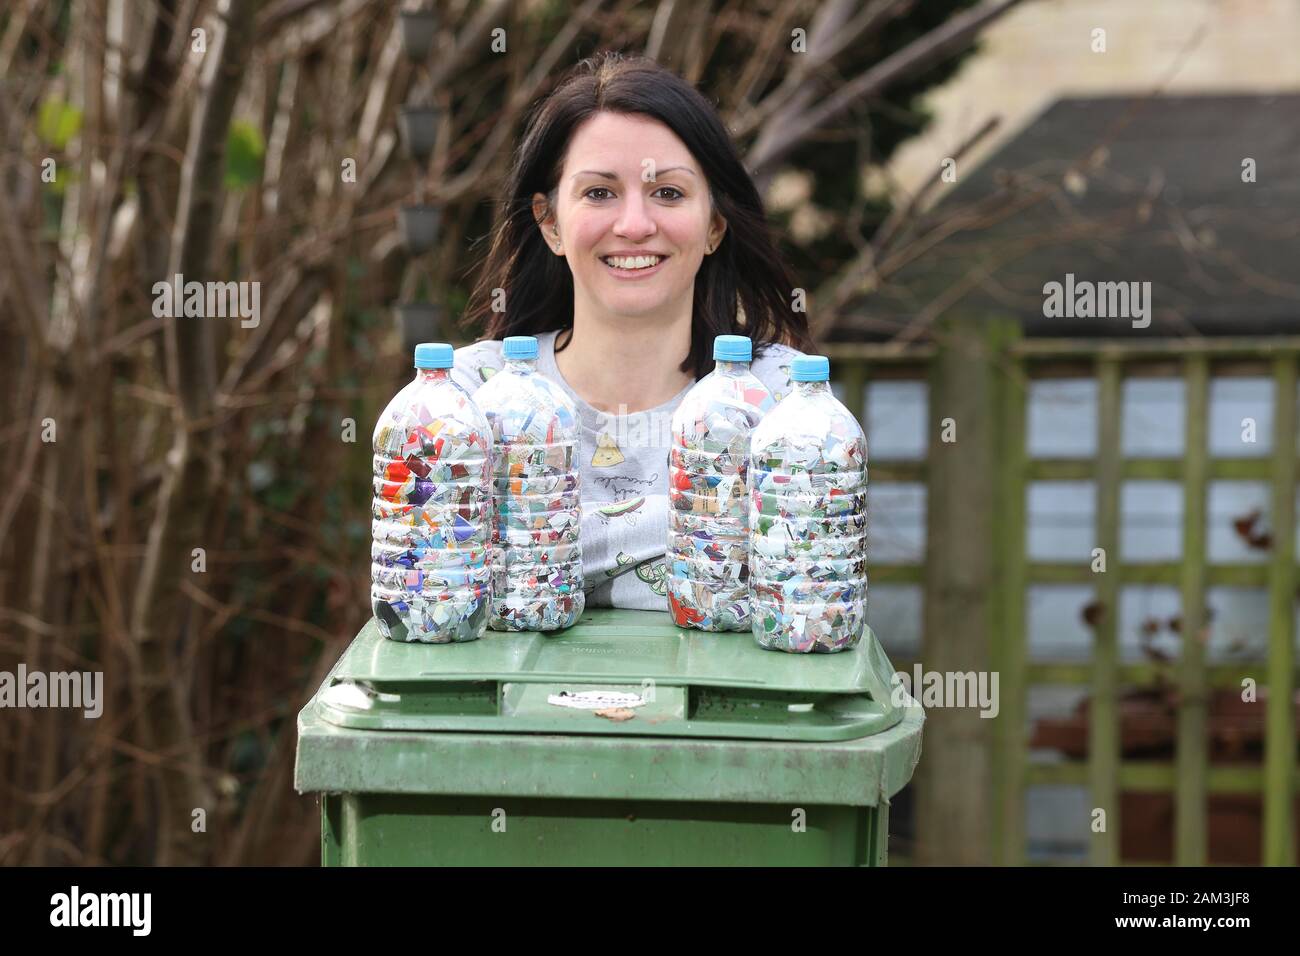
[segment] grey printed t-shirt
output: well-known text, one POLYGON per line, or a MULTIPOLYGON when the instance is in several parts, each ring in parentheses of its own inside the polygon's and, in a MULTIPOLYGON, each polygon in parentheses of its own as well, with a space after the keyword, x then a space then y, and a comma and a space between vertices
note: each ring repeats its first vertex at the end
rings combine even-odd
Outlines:
MULTIPOLYGON (((578 408, 580 424, 580 460, 581 536, 585 585, 588 606, 668 611, 665 553, 668 528, 668 463, 672 415, 693 383, 660 407, 622 415, 599 411, 581 399, 561 376, 554 355, 555 331, 538 334, 538 372, 564 389, 578 408)), ((471 394, 504 365, 501 341, 482 341, 456 350, 452 378, 471 394)), ((768 344, 750 367, 778 402, 793 390, 789 374, 791 361, 802 353, 785 345, 768 344)))

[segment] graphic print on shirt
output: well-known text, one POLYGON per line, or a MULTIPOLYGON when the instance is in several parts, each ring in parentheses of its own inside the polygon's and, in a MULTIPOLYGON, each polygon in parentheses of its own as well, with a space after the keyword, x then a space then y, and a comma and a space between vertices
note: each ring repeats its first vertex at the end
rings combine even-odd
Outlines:
POLYGON ((492 366, 486 365, 479 366, 479 375, 483 383, 488 381, 498 370, 492 366))
POLYGON ((667 596, 667 583, 668 567, 663 560, 646 561, 637 567, 635 573, 638 579, 647 584, 652 592, 662 597, 667 596))
POLYGON ((639 496, 634 498, 612 503, 598 508, 595 512, 604 525, 608 525, 613 518, 624 517, 629 525, 635 526, 638 517, 635 513, 645 502, 645 496, 639 496))
POLYGON ((618 499, 623 499, 643 493, 647 490, 653 491, 660 478, 660 474, 656 473, 648 478, 620 475, 597 475, 593 477, 594 483, 605 489, 618 499))
POLYGON ((615 562, 615 566, 609 569, 604 572, 607 578, 612 578, 617 576, 627 570, 628 566, 635 563, 635 558, 625 552, 620 552, 616 555, 615 562))
POLYGON ((668 566, 659 556, 640 560, 625 552, 619 552, 615 559, 616 563, 615 567, 605 571, 606 578, 613 578, 634 569, 637 578, 648 585, 651 591, 660 596, 667 596, 667 586, 668 566))
POLYGON ((774 393, 773 398, 774 402, 780 402, 784 395, 788 393, 788 391, 793 385, 790 373, 791 367, 789 364, 778 366, 778 368, 785 375, 786 383, 787 393, 774 393))
POLYGON ((631 555, 620 551, 615 558, 616 566, 603 572, 607 578, 612 578, 620 575, 633 568, 637 563, 637 559, 631 555))
POLYGON ((623 463, 625 458, 614 439, 606 433, 601 433, 598 438, 596 447, 591 462, 591 467, 611 467, 623 463))

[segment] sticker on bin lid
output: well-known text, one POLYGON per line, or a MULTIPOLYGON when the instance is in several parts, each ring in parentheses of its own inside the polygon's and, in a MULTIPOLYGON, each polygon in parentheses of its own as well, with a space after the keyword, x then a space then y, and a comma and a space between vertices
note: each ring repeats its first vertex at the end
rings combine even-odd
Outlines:
POLYGON ((599 710, 614 707, 632 708, 645 705, 648 701, 637 693, 606 690, 592 690, 575 692, 563 691, 557 694, 548 695, 547 702, 552 705, 585 710, 599 710))
POLYGON ((371 709, 378 694, 372 689, 357 682, 349 680, 342 680, 333 684, 322 692, 321 700, 330 704, 354 709, 365 710, 371 709))

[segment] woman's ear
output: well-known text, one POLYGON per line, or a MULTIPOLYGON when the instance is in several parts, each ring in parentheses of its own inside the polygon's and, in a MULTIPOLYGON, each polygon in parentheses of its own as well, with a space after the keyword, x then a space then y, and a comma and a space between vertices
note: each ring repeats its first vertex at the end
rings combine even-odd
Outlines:
POLYGON ((715 252, 720 244, 725 234, 727 227, 727 221, 718 213, 714 213, 711 220, 706 246, 709 254, 715 252))
POLYGON ((546 196, 542 193, 535 193, 532 202, 532 209, 533 217, 541 232, 544 241, 552 250, 558 254, 562 252, 562 244, 558 234, 558 226, 551 206, 546 196))

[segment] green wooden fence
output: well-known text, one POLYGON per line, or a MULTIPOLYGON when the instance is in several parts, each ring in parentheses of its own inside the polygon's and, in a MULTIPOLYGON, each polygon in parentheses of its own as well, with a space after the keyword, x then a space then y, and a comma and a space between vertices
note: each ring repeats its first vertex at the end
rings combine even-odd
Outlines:
POLYGON ((1022 339, 1009 321, 947 322, 936 328, 932 343, 902 348, 886 345, 828 345, 834 376, 861 422, 868 422, 864 384, 886 378, 929 381, 931 436, 926 461, 870 464, 872 484, 906 481, 927 485, 927 543, 925 564, 871 567, 871 584, 912 582, 925 587, 922 656, 926 669, 969 668, 973 653, 1000 674, 1000 717, 987 729, 967 715, 930 713, 918 783, 918 861, 1025 863, 1025 789, 1043 783, 1087 786, 1092 806, 1107 809, 1106 829, 1090 835, 1088 856, 1096 864, 1119 863, 1120 791, 1172 791, 1175 803, 1174 861, 1199 865, 1207 861, 1207 795, 1221 793, 1263 793, 1262 861, 1273 866, 1294 864, 1296 733, 1292 703, 1295 683, 1297 365, 1300 337, 1257 339, 1164 339, 1086 340, 1022 339), (1265 665, 1207 664, 1203 640, 1185 638, 1173 673, 1179 690, 1174 762, 1121 760, 1120 694, 1123 687, 1152 683, 1163 664, 1121 662, 1118 628, 1120 588, 1132 584, 1166 584, 1180 590, 1182 635, 1204 636, 1207 587, 1254 587, 1268 590, 1269 630, 1265 665), (1094 573, 1090 553, 1071 563, 1030 561, 1027 556, 1027 491, 1030 481, 1094 480, 1096 485, 1095 539, 1106 555, 1106 572, 1094 573), (1026 445, 1027 395, 1034 378, 1094 377, 1098 394, 1096 455, 1086 459, 1030 458, 1026 445), (1025 607, 1028 586, 1056 583, 1089 585, 1102 612, 1095 619, 1090 663, 1034 663, 1028 653, 1025 607), (1209 391, 1214 377, 1267 374, 1274 382, 1272 455, 1250 459, 1211 457, 1208 441, 1209 391), (1207 490, 1211 480, 1261 480, 1271 485, 1271 552, 1266 563, 1207 562, 1207 490), (1132 479, 1179 481, 1183 492, 1182 558, 1176 562, 1125 564, 1121 553, 1120 486, 1132 479), (1125 458, 1121 445, 1122 388, 1127 377, 1172 377, 1185 382, 1185 444, 1181 458, 1125 458), (1027 688, 1040 684, 1084 686, 1090 695, 1088 761, 1041 764, 1028 761, 1027 688), (1239 687, 1247 676, 1267 691, 1263 766, 1211 766, 1207 738, 1209 694, 1213 688, 1239 687), (938 441, 943 421, 956 421, 957 442, 938 441))

